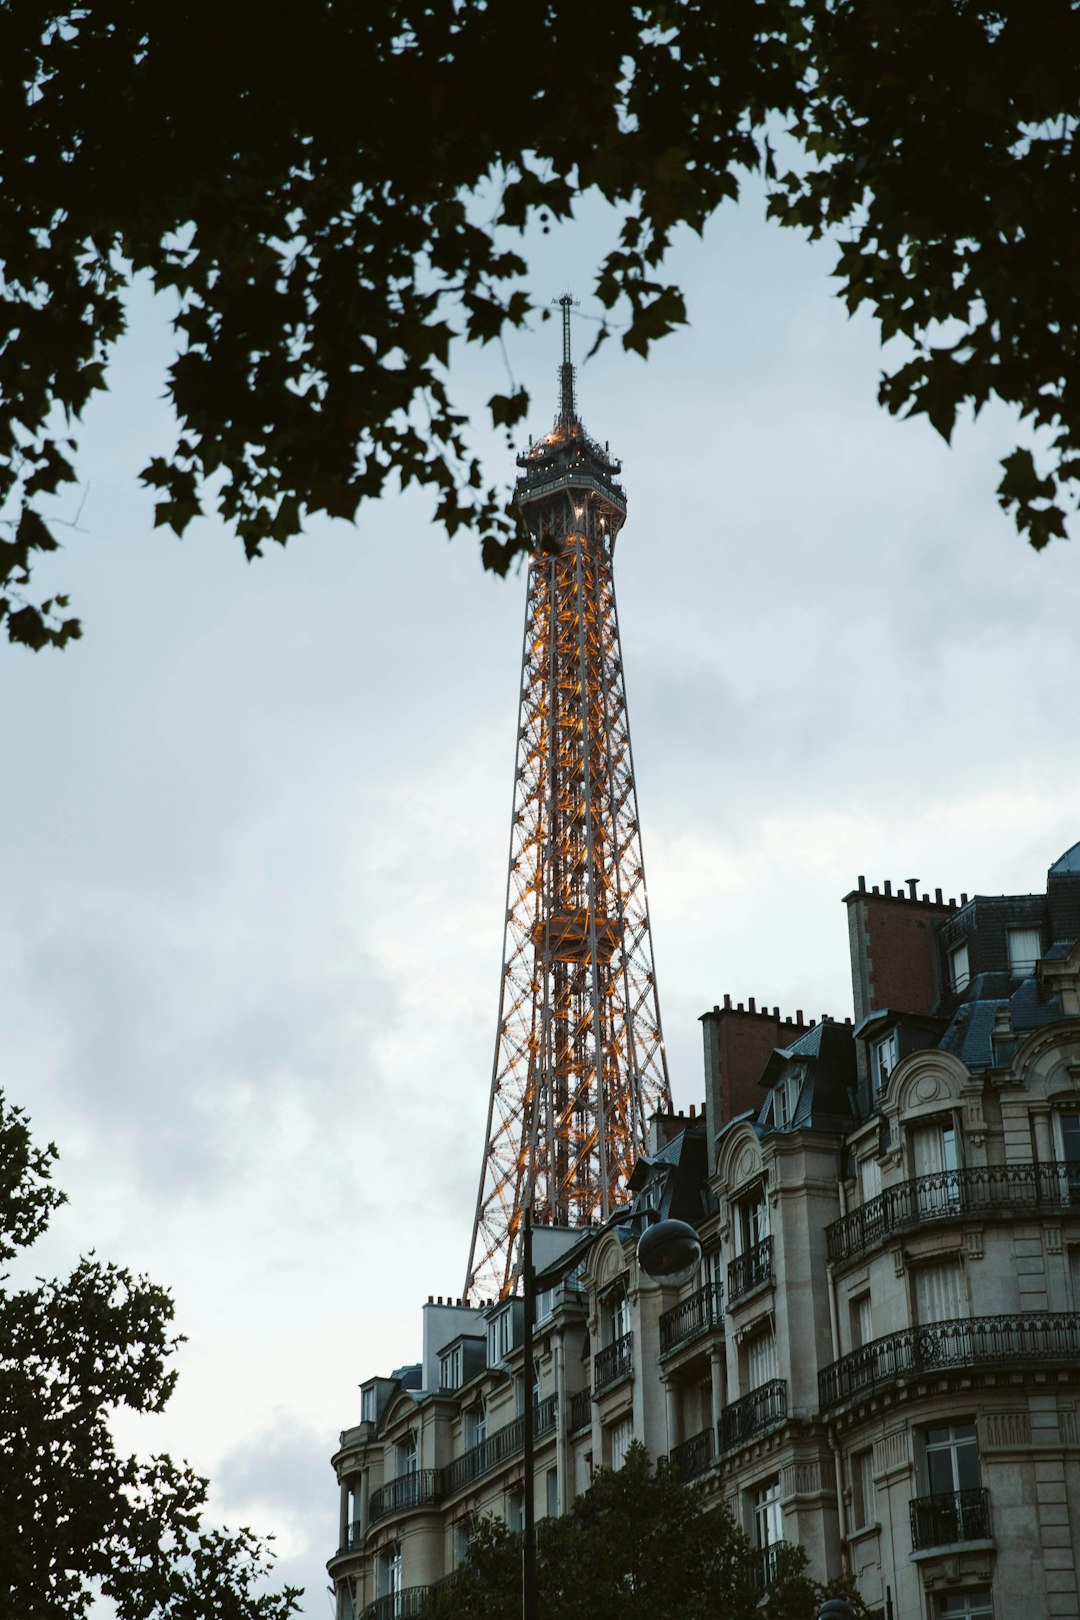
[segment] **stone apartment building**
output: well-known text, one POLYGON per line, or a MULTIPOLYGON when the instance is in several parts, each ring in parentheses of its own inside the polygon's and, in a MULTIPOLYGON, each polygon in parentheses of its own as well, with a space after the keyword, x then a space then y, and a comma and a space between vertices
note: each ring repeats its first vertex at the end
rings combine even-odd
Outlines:
MULTIPOLYGON (((560 1514, 600 1464, 618 1467, 633 1437, 704 1491, 723 1498, 752 1538, 764 1587, 780 1542, 800 1542, 819 1578, 848 1571, 882 1620, 1002 1620, 1015 1613, 1080 1618, 1080 843, 1050 866, 1045 894, 948 899, 862 883, 847 897, 855 1017, 811 1022, 728 1000, 704 1015, 705 1107, 653 1120, 651 1151, 633 1172, 633 1202, 601 1227, 535 1233, 539 1296, 535 1387, 537 1511, 560 1514), (703 1243, 701 1274, 678 1291, 651 1280, 636 1267, 636 1239, 655 1215, 691 1220, 703 1243)), ((493 1511, 518 1526, 522 1512, 522 1304, 514 1299, 477 1307, 435 1298, 423 1308, 422 1360, 361 1384, 360 1422, 344 1431, 333 1461, 340 1487, 339 1548, 329 1562, 341 1620, 389 1620, 418 1613, 426 1589, 454 1572, 477 1516, 493 1511)))

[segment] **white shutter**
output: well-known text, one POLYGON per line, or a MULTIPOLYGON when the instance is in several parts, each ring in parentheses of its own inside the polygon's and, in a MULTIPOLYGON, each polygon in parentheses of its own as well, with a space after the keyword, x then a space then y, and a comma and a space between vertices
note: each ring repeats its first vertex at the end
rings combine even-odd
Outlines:
POLYGON ((920 1323, 942 1322, 966 1316, 967 1312, 961 1268, 955 1261, 943 1264, 920 1267, 914 1273, 915 1288, 916 1320, 920 1323))

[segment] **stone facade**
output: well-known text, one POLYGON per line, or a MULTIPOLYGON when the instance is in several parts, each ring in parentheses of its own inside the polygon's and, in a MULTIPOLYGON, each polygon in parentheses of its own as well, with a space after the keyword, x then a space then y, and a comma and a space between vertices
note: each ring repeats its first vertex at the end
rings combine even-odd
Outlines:
MULTIPOLYGON (((599 1464, 618 1466, 631 1437, 733 1510, 757 1549, 763 1583, 777 1541, 801 1543, 818 1578, 847 1573, 882 1620, 997 1620, 1016 1612, 1080 1618, 1080 939, 1058 935, 1080 915, 1080 845, 1049 869, 1047 895, 921 902, 912 894, 848 896, 857 1021, 804 1023, 725 1004, 705 1016, 706 1102, 702 1112, 655 1119, 650 1150, 631 1179, 632 1203, 600 1229, 537 1232, 536 1501, 538 1514, 563 1512, 599 1464), (657 1284, 637 1268, 636 1241, 652 1218, 692 1219, 704 1249, 700 1274, 679 1291, 657 1284), (722 1098, 747 1095, 740 1053, 760 1060, 759 1041, 723 1029, 761 1015, 780 1036, 758 1078, 756 1106, 726 1118, 722 1098), (908 939, 922 956, 910 973, 885 959, 908 939), (885 983, 917 1005, 871 1005, 885 983)), ((454 1572, 476 1516, 494 1511, 516 1526, 521 1517, 522 1305, 517 1299, 475 1308, 441 1299, 425 1306, 422 1361, 361 1385, 361 1423, 343 1433, 334 1464, 342 1491, 338 1550, 329 1564, 341 1620, 385 1620, 418 1612, 425 1590, 454 1572)))

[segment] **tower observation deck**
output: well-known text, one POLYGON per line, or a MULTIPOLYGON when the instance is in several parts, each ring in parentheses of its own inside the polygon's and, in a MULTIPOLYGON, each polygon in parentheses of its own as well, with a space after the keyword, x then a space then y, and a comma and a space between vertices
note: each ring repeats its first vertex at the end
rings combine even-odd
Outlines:
POLYGON ((648 1117, 672 1106, 655 979, 612 569, 613 546, 627 514, 618 461, 587 435, 577 413, 570 343, 570 297, 565 295, 558 412, 552 429, 518 458, 517 504, 535 545, 528 577, 502 977, 487 1130, 465 1294, 490 1299, 512 1293, 520 1269, 521 1215, 530 1204, 536 1225, 576 1226, 602 1219, 627 1200, 626 1182, 645 1146, 648 1117))

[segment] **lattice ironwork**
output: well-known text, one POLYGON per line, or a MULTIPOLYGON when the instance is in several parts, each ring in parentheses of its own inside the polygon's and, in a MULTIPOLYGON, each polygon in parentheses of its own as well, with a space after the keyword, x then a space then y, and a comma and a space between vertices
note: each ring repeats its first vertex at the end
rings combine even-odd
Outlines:
POLYGON ((528 1201, 537 1225, 579 1226, 606 1217, 628 1198, 626 1183, 647 1142, 647 1118, 672 1106, 655 979, 612 569, 613 545, 627 513, 617 460, 587 435, 576 413, 567 296, 564 300, 560 406, 553 429, 518 459, 517 503, 536 545, 529 572, 499 1020, 482 1172, 465 1294, 493 1299, 513 1292, 519 1270, 521 1215, 528 1201))

